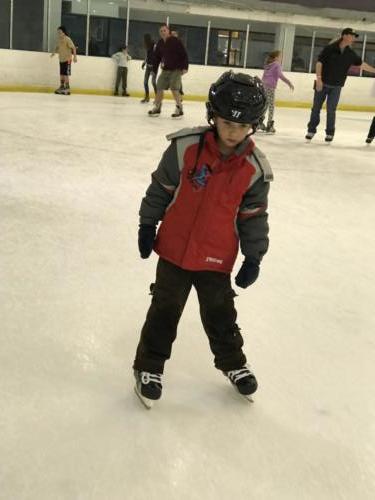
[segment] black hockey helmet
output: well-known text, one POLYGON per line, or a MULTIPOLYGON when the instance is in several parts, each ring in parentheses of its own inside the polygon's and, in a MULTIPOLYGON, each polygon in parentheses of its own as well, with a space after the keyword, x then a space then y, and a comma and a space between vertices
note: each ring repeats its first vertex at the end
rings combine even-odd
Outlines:
POLYGON ((235 73, 232 71, 227 71, 221 75, 219 79, 211 85, 208 96, 208 102, 206 102, 207 114, 207 120, 211 124, 215 115, 230 121, 241 123, 247 123, 256 126, 264 116, 266 110, 267 102, 266 94, 262 83, 260 79, 243 73, 235 73))

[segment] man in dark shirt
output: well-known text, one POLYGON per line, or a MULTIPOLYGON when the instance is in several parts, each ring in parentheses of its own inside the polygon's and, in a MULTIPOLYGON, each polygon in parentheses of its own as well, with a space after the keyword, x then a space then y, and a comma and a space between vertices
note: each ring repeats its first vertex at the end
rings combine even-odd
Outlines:
POLYGON ((362 59, 351 49, 351 45, 359 35, 350 28, 346 28, 342 31, 340 39, 326 46, 320 54, 316 66, 316 79, 314 87, 314 98, 306 139, 310 141, 316 133, 320 120, 320 111, 326 99, 327 101, 327 116, 326 133, 325 142, 332 142, 335 132, 336 109, 339 101, 341 90, 345 83, 350 66, 356 66, 369 72, 375 73, 375 68, 362 61, 362 59))
POLYGON ((170 28, 166 25, 162 25, 159 31, 161 38, 156 46, 154 54, 154 67, 153 71, 156 72, 160 63, 162 70, 157 82, 157 91, 153 108, 148 112, 149 116, 159 116, 161 111, 161 107, 164 95, 164 90, 170 89, 176 102, 176 109, 172 116, 174 119, 183 115, 180 90, 182 85, 181 78, 188 70, 188 57, 185 48, 180 40, 176 37, 171 35, 170 28))

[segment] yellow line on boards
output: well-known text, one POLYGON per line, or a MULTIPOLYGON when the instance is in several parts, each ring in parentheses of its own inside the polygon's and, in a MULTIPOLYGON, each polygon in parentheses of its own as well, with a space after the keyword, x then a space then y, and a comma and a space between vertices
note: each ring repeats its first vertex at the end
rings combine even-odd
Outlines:
MULTIPOLYGON (((54 92, 54 88, 45 86, 28 86, 0 85, 0 92, 29 92, 50 93, 54 92)), ((73 86, 71 90, 72 94, 110 96, 114 94, 111 90, 85 89, 76 88, 73 86)), ((311 108, 313 102, 291 101, 282 101, 276 100, 276 107, 303 108, 311 108)), ((350 105, 344 104, 340 104, 337 110, 365 112, 375 112, 375 106, 350 105)), ((184 95, 184 101, 193 101, 204 102, 208 99, 206 96, 198 95, 184 95)), ((130 97, 143 97, 143 93, 136 91, 130 91, 130 97)), ((172 99, 172 96, 167 94, 165 99, 172 99)))

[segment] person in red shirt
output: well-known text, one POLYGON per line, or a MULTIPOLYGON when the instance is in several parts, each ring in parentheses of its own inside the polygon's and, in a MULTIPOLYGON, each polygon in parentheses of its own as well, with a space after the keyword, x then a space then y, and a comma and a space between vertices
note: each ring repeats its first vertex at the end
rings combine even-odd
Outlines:
POLYGON ((248 397, 257 390, 257 380, 246 362, 240 330, 236 322, 237 314, 234 304, 235 293, 231 285, 231 273, 240 246, 245 259, 235 279, 236 285, 245 289, 258 278, 260 263, 268 248, 267 199, 272 172, 267 159, 250 138, 264 115, 267 101, 262 82, 256 77, 230 71, 224 73, 210 88, 207 109, 208 126, 182 130, 167 137, 172 142, 164 153, 141 204, 138 243, 141 258, 148 258, 153 250, 159 255, 155 283, 152 287, 153 298, 140 338, 133 367, 136 380, 135 391, 147 407, 152 407, 152 401, 160 398, 162 391, 162 377, 165 361, 169 360, 179 321, 192 286, 197 290, 202 322, 215 358, 215 366, 225 374, 241 394, 248 397), (155 226, 162 221, 157 232, 155 226))
POLYGON ((153 108, 147 113, 151 117, 156 117, 160 115, 164 95, 164 91, 170 89, 176 102, 176 107, 175 111, 172 115, 173 119, 183 116, 183 110, 181 96, 182 77, 188 70, 188 56, 185 48, 181 41, 178 37, 172 35, 169 26, 162 25, 159 31, 161 38, 156 45, 154 53, 154 64, 153 73, 156 73, 160 64, 162 70, 157 81, 157 91, 153 108))

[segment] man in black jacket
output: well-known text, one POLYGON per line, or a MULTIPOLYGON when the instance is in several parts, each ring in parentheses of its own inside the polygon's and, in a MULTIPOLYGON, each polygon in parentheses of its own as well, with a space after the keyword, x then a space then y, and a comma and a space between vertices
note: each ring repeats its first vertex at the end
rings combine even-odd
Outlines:
POLYGON ((326 133, 325 142, 332 142, 335 132, 336 109, 339 101, 341 90, 345 83, 349 68, 352 66, 358 66, 362 69, 375 74, 375 68, 366 63, 352 50, 351 46, 355 40, 359 36, 352 28, 346 28, 342 31, 340 39, 326 46, 320 54, 316 66, 316 79, 314 87, 314 98, 306 139, 310 141, 316 133, 320 120, 320 111, 326 99, 327 101, 327 116, 326 133))
POLYGON ((165 90, 170 89, 176 102, 176 110, 172 115, 173 119, 183 116, 183 111, 180 92, 182 83, 181 78, 188 70, 188 58, 186 50, 180 39, 172 35, 169 26, 163 24, 159 31, 161 38, 156 46, 154 54, 154 72, 156 72, 160 63, 162 70, 157 82, 157 93, 155 98, 154 107, 148 112, 149 116, 155 117, 160 115, 163 98, 165 90))

